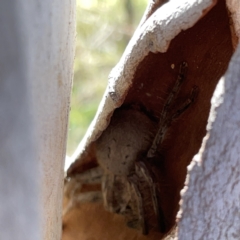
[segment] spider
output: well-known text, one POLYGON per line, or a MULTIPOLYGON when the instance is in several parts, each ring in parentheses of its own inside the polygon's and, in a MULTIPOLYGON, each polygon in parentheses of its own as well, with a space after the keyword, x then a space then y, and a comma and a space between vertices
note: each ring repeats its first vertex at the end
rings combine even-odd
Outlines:
POLYGON ((148 234, 150 227, 157 227, 158 231, 164 233, 166 230, 166 225, 164 219, 164 214, 159 200, 160 192, 157 186, 156 177, 151 169, 151 165, 158 157, 157 147, 162 143, 169 128, 172 122, 176 119, 189 107, 196 97, 197 87, 193 87, 190 95, 178 110, 172 111, 171 107, 176 99, 186 75, 188 66, 186 62, 181 62, 177 79, 173 88, 167 98, 163 108, 158 122, 153 121, 149 116, 142 111, 132 108, 120 108, 115 111, 110 123, 107 128, 96 142, 96 155, 99 163, 104 170, 104 175, 102 181, 102 189, 105 208, 109 211, 116 213, 123 214, 126 219, 127 225, 133 228, 141 229, 143 234, 148 234))

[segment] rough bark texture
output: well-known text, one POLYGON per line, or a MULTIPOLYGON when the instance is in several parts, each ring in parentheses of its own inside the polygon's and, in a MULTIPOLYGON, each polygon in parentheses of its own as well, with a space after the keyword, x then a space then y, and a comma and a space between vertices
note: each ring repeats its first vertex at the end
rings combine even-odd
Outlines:
POLYGON ((0 12, 0 30, 1 34, 0 43, 0 145, 0 239, 29 240, 59 240, 61 236, 62 193, 63 183, 63 168, 65 155, 69 104, 72 79, 75 30, 75 4, 74 0, 50 1, 46 0, 32 1, 19 0, 19 1, 8 0, 1 3, 0 12))
POLYGON ((229 14, 231 19, 230 24, 231 24, 232 40, 234 48, 236 48, 237 47, 240 36, 240 1, 236 0, 226 0, 227 8, 228 6, 229 14))
POLYGON ((75 28, 75 0, 52 1, 44 0, 40 0, 32 5, 32 11, 35 15, 29 15, 29 28, 31 28, 33 46, 30 58, 31 60, 31 83, 33 98, 34 119, 37 129, 37 136, 39 141, 37 159, 42 163, 42 169, 43 179, 41 183, 42 191, 42 205, 43 219, 42 223, 43 233, 43 238, 49 240, 59 240, 61 237, 61 218, 63 183, 64 173, 63 169, 66 152, 66 145, 68 121, 68 114, 69 110, 73 71, 75 28), (37 13, 37 18, 35 12, 37 13))
POLYGON ((240 86, 239 82, 240 76, 240 45, 231 61, 229 68, 224 78, 221 79, 212 99, 212 107, 208 125, 208 133, 204 140, 201 150, 189 168, 189 175, 183 193, 181 212, 181 218, 179 224, 179 240, 192 239, 239 239, 240 235, 240 214, 239 210, 240 188, 240 150, 239 146, 240 138, 240 86))

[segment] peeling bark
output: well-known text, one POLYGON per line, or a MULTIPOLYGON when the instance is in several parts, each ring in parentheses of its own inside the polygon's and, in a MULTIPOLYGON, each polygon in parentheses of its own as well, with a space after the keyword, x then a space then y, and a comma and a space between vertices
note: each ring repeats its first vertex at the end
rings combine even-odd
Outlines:
MULTIPOLYGON (((227 69, 234 50, 233 44, 239 36, 235 32, 237 22, 232 20, 224 0, 213 1, 207 0, 189 2, 185 1, 178 2, 173 0, 166 3, 159 7, 165 1, 156 1, 156 6, 150 4, 138 28, 119 62, 110 74, 109 83, 96 115, 86 134, 72 157, 73 163, 68 170, 66 180, 73 183, 74 189, 67 182, 65 188, 73 193, 69 198, 70 205, 75 203, 81 197, 81 193, 73 191, 80 183, 73 180, 90 170, 95 169, 98 165, 99 160, 96 154, 96 140, 111 128, 112 120, 121 109, 137 106, 143 112, 147 112, 150 118, 158 120, 167 98, 178 76, 180 63, 187 62, 188 68, 185 81, 174 104, 173 108, 178 108, 178 104, 188 96, 193 86, 197 86, 199 93, 194 103, 178 120, 174 121, 162 143, 156 147, 159 154, 153 162, 149 161, 157 183, 157 194, 164 218, 169 227, 165 233, 176 226, 176 215, 179 209, 180 191, 183 187, 187 172, 187 167, 194 155, 198 152, 206 132, 206 126, 211 105, 210 100, 218 82, 227 69)), ((64 211, 63 218, 66 224, 70 221, 67 217, 70 210, 64 211)), ((81 208, 81 203, 74 205, 75 209, 81 208)), ((125 122, 127 117, 120 120, 120 125, 125 122)), ((71 230, 69 225, 67 236, 71 235, 71 230)), ((135 140, 139 141, 138 137, 133 136, 135 140)), ((189 239, 187 235, 181 239, 189 239)), ((103 234, 100 228, 99 235, 103 234)), ((120 150, 113 151, 118 154, 120 150)), ((129 233, 127 237, 134 236, 129 233)), ((124 136, 124 130, 120 135, 124 136)), ((155 234, 154 230, 149 234, 155 234)), ((119 143, 118 147, 123 146, 119 143)), ((153 239, 148 235, 149 239, 153 239)))

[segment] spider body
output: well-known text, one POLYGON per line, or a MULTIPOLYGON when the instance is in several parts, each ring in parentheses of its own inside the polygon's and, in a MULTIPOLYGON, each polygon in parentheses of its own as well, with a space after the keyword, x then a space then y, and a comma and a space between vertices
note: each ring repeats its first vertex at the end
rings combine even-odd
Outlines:
POLYGON ((151 164, 157 161, 161 161, 157 155, 159 145, 163 142, 165 135, 169 128, 173 120, 177 119, 190 105, 193 101, 197 91, 196 87, 193 88, 191 94, 178 110, 172 111, 171 107, 175 100, 185 77, 186 77, 187 63, 183 62, 180 66, 177 80, 164 105, 158 122, 153 121, 148 115, 136 108, 122 108, 115 110, 110 123, 108 127, 96 142, 96 155, 99 163, 105 171, 102 183, 102 189, 105 208, 112 212, 123 214, 127 221, 127 225, 134 228, 141 229, 143 234, 147 234, 149 230, 153 228, 160 232, 164 233, 166 230, 164 215, 159 199, 161 195, 156 178, 151 169, 151 164))
POLYGON ((100 137, 97 142, 97 157, 99 164, 103 167, 106 172, 119 176, 128 176, 134 169, 134 164, 139 154, 144 152, 148 150, 151 146, 157 124, 151 120, 143 113, 137 110, 129 108, 131 109, 117 109, 114 114, 111 120, 111 123, 105 132, 100 137), (103 152, 102 149, 106 149, 103 152))

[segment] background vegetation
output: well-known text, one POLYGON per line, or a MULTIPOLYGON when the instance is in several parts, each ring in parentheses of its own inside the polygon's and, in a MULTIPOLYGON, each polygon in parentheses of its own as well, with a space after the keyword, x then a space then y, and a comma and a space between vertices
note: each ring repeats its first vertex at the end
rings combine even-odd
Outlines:
POLYGON ((113 67, 117 64, 123 52, 139 22, 147 5, 147 0, 77 0, 77 27, 76 50, 73 88, 71 100, 71 106, 69 128, 67 153, 70 157, 81 140, 94 116, 107 84, 108 75, 113 67))

